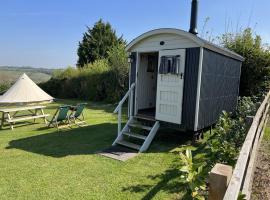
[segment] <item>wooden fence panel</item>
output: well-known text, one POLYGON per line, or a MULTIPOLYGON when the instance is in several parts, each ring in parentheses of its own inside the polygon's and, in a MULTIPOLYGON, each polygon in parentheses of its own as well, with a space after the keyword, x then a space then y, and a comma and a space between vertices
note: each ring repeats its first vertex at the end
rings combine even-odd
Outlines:
POLYGON ((245 197, 249 200, 251 191, 252 183, 252 179, 254 168, 254 163, 256 160, 256 152, 263 134, 264 129, 267 117, 267 114, 269 107, 268 101, 269 103, 270 92, 269 92, 260 106, 254 118, 250 128, 247 134, 246 138, 239 155, 233 174, 223 200, 237 200, 239 193, 241 192, 247 196, 245 197))

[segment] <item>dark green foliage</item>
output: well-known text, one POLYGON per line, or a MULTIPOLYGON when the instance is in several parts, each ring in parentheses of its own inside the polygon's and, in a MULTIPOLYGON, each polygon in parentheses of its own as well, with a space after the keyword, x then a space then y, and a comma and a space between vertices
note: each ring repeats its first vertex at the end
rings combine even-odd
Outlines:
POLYGON ((10 86, 11 85, 7 83, 4 83, 0 84, 0 95, 6 91, 7 89, 8 91, 8 89, 10 86))
POLYGON ((243 56, 246 59, 243 63, 241 71, 240 94, 242 96, 251 96, 261 94, 267 91, 269 87, 270 69, 270 48, 262 43, 262 38, 258 35, 254 35, 251 29, 247 28, 242 32, 235 34, 231 33, 225 34, 221 37, 221 43, 227 48, 243 56))
POLYGON ((206 186, 205 181, 203 177, 205 177, 205 173, 204 168, 205 167, 207 163, 205 161, 206 159, 204 154, 198 154, 194 156, 192 154, 192 148, 188 148, 185 150, 185 154, 181 152, 180 151, 181 164, 180 171, 182 174, 180 178, 181 178, 181 182, 185 185, 186 193, 184 199, 190 199, 203 200, 205 199, 201 192, 202 191, 206 190, 206 186))
POLYGON ((223 163, 229 165, 234 166, 242 146, 246 137, 247 132, 250 125, 246 120, 246 116, 253 116, 257 110, 252 98, 248 97, 244 97, 239 99, 238 107, 235 113, 229 113, 223 112, 218 121, 215 127, 213 135, 211 135, 204 141, 195 146, 186 146, 176 149, 175 152, 180 152, 180 163, 179 170, 181 173, 180 179, 186 191, 185 199, 198 199, 200 200, 207 196, 206 185, 208 174, 216 163, 223 163))
POLYGON ((209 160, 212 165, 218 162, 234 166, 237 160, 238 155, 244 142, 250 124, 247 123, 246 118, 247 116, 251 116, 255 115, 256 109, 255 104, 250 97, 244 97, 239 99, 238 107, 236 112, 234 114, 230 113, 223 112, 218 121, 215 128, 215 131, 211 138, 206 142, 209 148, 209 160))
POLYGON ((99 59, 103 59, 108 57, 108 51, 113 47, 119 44, 124 44, 122 37, 118 38, 115 31, 108 22, 104 23, 101 19, 93 26, 95 27, 91 28, 87 27, 87 31, 84 33, 83 38, 81 42, 79 42, 79 46, 77 52, 79 59, 78 57, 77 66, 80 67, 84 67, 86 64, 91 63, 99 59))
POLYGON ((128 86, 128 72, 127 53, 125 52, 124 45, 120 44, 111 48, 108 52, 108 60, 106 59, 96 60, 95 62, 86 65, 82 68, 75 68, 69 67, 64 70, 58 70, 53 73, 53 78, 46 83, 40 85, 43 89, 53 96, 57 98, 76 98, 80 99, 100 101, 115 102, 119 101, 123 95, 127 92, 128 86))
POLYGON ((237 200, 246 200, 247 199, 246 195, 240 192, 238 196, 237 200))
POLYGON ((121 96, 125 93, 127 92, 128 84, 128 73, 129 75, 128 68, 128 61, 127 63, 128 57, 126 50, 125 52, 125 48, 124 44, 120 44, 111 48, 108 52, 108 60, 110 68, 110 73, 112 82, 109 84, 114 84, 113 88, 112 85, 108 86, 113 90, 110 91, 108 95, 113 102, 119 101, 121 96))

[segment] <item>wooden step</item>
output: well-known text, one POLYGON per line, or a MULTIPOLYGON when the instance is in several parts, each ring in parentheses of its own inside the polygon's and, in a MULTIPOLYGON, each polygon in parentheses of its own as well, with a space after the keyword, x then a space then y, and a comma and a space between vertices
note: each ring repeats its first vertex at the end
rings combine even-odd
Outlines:
POLYGON ((124 132, 123 134, 131 137, 140 139, 144 140, 148 137, 143 135, 142 135, 130 132, 124 132))
POLYGON ((134 118, 148 121, 155 122, 156 121, 154 117, 148 117, 143 115, 137 114, 139 115, 134 116, 134 118))
POLYGON ((139 128, 146 130, 151 131, 152 127, 146 126, 136 123, 129 123, 131 124, 127 124, 132 127, 139 128))
POLYGON ((140 150, 141 146, 133 143, 122 140, 121 141, 117 141, 117 144, 132 148, 133 149, 140 150))

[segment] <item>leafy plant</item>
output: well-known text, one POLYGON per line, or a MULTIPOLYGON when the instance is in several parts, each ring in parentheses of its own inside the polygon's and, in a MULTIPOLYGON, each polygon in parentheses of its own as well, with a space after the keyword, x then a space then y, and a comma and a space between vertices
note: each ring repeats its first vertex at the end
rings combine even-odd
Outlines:
POLYGON ((10 86, 11 85, 7 83, 3 83, 1 84, 0 85, 0 94, 6 91, 10 86))
POLYGON ((181 177, 181 182, 185 185, 186 191, 186 197, 185 199, 189 198, 190 199, 203 200, 204 196, 199 192, 206 189, 206 185, 203 177, 205 177, 204 173, 205 173, 203 169, 206 164, 204 154, 199 154, 193 157, 191 149, 189 149, 189 148, 185 150, 185 154, 181 152, 180 153, 181 162, 182 166, 181 166, 180 170, 182 173, 181 177))
POLYGON ((240 192, 238 196, 237 200, 246 200, 246 198, 247 200, 246 195, 241 192, 240 192))
MULTIPOLYGON (((251 98, 253 97, 239 97, 238 104, 237 108, 236 113, 237 116, 245 118, 245 117, 250 116, 254 116, 256 112, 256 107, 253 99, 256 97, 251 98)), ((256 98, 255 100, 257 100, 256 98)))
POLYGON ((239 100, 237 109, 235 113, 231 113, 223 112, 220 117, 215 127, 214 135, 206 142, 208 147, 208 157, 212 159, 209 160, 212 165, 213 165, 217 162, 228 164, 233 166, 236 162, 238 154, 241 148, 241 147, 245 140, 249 124, 247 124, 245 118, 250 115, 254 115, 256 111, 256 107, 254 103, 250 97, 243 97, 238 99, 239 100))

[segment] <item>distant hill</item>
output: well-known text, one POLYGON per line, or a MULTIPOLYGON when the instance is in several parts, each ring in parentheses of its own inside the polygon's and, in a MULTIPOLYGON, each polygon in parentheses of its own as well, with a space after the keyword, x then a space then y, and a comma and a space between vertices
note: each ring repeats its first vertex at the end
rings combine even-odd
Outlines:
POLYGON ((48 81, 51 77, 53 70, 53 69, 40 68, 26 67, 16 67, 4 66, 0 66, 0 84, 6 83, 4 84, 10 84, 14 82, 18 79, 18 77, 24 73, 26 73, 35 83, 39 83, 48 81))

